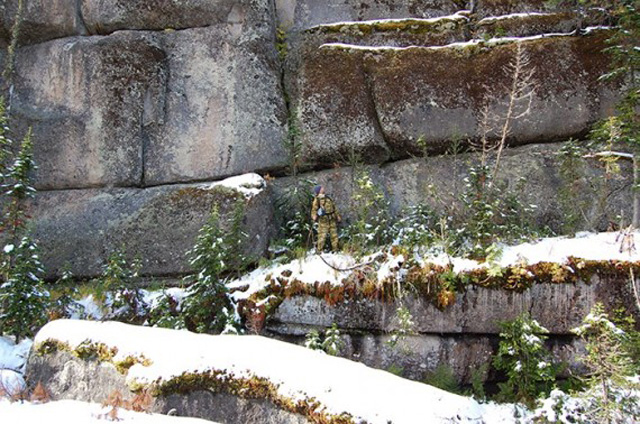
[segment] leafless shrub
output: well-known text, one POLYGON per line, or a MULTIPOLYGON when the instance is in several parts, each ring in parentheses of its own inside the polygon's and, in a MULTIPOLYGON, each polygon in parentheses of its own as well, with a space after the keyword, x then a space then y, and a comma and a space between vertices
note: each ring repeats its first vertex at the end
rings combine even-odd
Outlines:
POLYGON ((516 45, 515 54, 511 61, 504 65, 503 70, 508 82, 497 90, 487 88, 488 93, 485 98, 484 105, 480 113, 480 126, 481 136, 478 142, 472 143, 472 147, 482 152, 483 166, 487 162, 490 153, 495 152, 495 161, 493 166, 492 177, 496 175, 499 168, 502 153, 509 137, 512 133, 513 123, 527 117, 531 112, 531 107, 536 88, 536 84, 534 80, 535 68, 531 63, 531 59, 520 41, 516 45), (498 94, 507 91, 506 99, 502 99, 498 94))

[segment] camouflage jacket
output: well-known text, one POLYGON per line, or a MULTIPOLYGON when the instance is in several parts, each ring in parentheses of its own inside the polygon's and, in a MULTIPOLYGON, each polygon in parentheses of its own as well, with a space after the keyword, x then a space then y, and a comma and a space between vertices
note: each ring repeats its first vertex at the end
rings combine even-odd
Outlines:
POLYGON ((338 221, 341 219, 334 201, 328 196, 322 194, 315 197, 312 204, 311 216, 314 221, 319 219, 323 221, 332 220, 338 221))

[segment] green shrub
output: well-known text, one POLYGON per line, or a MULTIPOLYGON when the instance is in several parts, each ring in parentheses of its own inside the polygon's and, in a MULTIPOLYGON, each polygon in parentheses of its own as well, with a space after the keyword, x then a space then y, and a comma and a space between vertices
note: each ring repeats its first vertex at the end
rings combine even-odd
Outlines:
POLYGON ((190 284, 188 293, 183 302, 182 312, 187 328, 193 331, 205 333, 219 333, 225 328, 228 314, 232 306, 228 294, 228 289, 222 276, 223 272, 227 270, 228 265, 227 261, 231 259, 231 253, 236 251, 226 244, 229 233, 223 230, 220 215, 216 206, 206 223, 200 230, 194 247, 188 252, 190 263, 196 274, 185 279, 186 284, 190 284))
POLYGON ((593 420, 597 422, 624 422, 625 417, 639 416, 640 412, 640 383, 637 376, 637 357, 633 357, 629 335, 609 320, 602 304, 598 303, 592 309, 590 313, 584 320, 582 325, 572 331, 584 340, 585 344, 586 354, 580 358, 589 370, 589 376, 586 381, 589 388, 582 395, 586 405, 583 411, 583 416, 589 420, 593 420))
POLYGON ((506 373, 507 381, 499 384, 500 390, 499 399, 506 401, 514 401, 523 402, 530 405, 542 394, 548 395, 555 380, 555 367, 552 363, 550 354, 544 344, 548 331, 528 315, 524 313, 512 321, 507 321, 500 323, 501 332, 498 352, 493 361, 493 365, 498 370, 506 373))
POLYGON ((5 109, 4 100, 0 97, 0 177, 3 198, 0 203, 2 210, 0 229, 5 244, 0 254, 0 333, 12 334, 18 340, 24 337, 31 337, 46 321, 50 298, 49 292, 45 289, 43 279, 44 271, 38 255, 37 244, 31 237, 28 225, 29 217, 26 210, 26 201, 34 196, 35 190, 31 185, 31 175, 36 168, 33 158, 33 148, 30 129, 27 133, 15 158, 12 153, 12 142, 8 125, 9 119, 5 109))
POLYGON ((462 392, 451 367, 444 364, 439 364, 434 371, 427 374, 424 381, 427 384, 452 393, 462 394, 462 392))
POLYGON ((389 202, 386 198, 381 188, 374 183, 370 176, 366 171, 363 170, 358 172, 356 180, 356 189, 353 195, 352 211, 355 218, 353 222, 347 228, 345 235, 349 249, 353 251, 356 255, 362 254, 373 248, 385 245, 391 241, 391 219, 389 213, 389 202))
POLYGON ((103 272, 99 279, 107 295, 107 303, 109 307, 109 311, 108 318, 129 323, 140 323, 145 320, 149 310, 149 306, 144 299, 144 294, 142 290, 136 286, 142 264, 138 257, 130 262, 126 259, 126 254, 124 249, 117 249, 110 254, 104 267, 103 272))

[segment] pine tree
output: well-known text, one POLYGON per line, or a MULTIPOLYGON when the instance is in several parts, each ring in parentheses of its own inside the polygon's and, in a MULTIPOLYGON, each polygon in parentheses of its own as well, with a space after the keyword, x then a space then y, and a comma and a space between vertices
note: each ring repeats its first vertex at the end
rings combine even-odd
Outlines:
MULTIPOLYGON (((48 307, 50 294, 44 288, 42 276, 44 272, 37 253, 37 245, 31 238, 28 228, 28 216, 25 202, 35 194, 35 190, 31 185, 30 177, 36 166, 33 160, 31 133, 30 129, 23 140, 19 153, 11 165, 2 169, 2 193, 7 200, 2 219, 2 229, 6 244, 2 252, 0 298, 0 332, 14 335, 18 339, 30 336, 46 321, 46 311, 48 307)), ((9 147, 12 143, 8 136, 9 132, 6 111, 0 110, 1 159, 8 160, 10 153, 9 147)))
POLYGON ((580 359, 590 371, 588 382, 590 389, 585 392, 587 405, 583 414, 589 419, 604 423, 625 422, 625 417, 630 417, 638 413, 638 390, 640 390, 640 383, 632 378, 635 370, 633 360, 626 348, 628 335, 609 320, 602 304, 596 304, 584 320, 582 325, 572 331, 583 339, 585 343, 586 354, 580 359))
POLYGON ((229 240, 229 235, 223 230, 218 208, 215 206, 206 224, 200 229, 194 248, 188 252, 190 259, 190 264, 197 273, 194 277, 187 277, 187 283, 191 284, 188 296, 184 300, 182 311, 189 329, 196 332, 219 333, 225 328, 232 305, 228 296, 228 290, 222 274, 228 267, 227 261, 235 251, 230 249, 225 242, 229 240))
POLYGON ((130 264, 126 258, 126 254, 124 249, 117 249, 111 253, 103 270, 102 276, 100 278, 106 289, 112 293, 112 297, 110 300, 110 319, 120 320, 124 322, 138 322, 142 321, 149 311, 149 306, 144 299, 143 291, 135 286, 142 264, 140 260, 136 258, 130 264))
POLYGON ((344 344, 339 330, 335 322, 331 327, 327 329, 325 333, 325 337, 322 343, 322 348, 327 354, 335 356, 338 355, 344 344))
POLYGON ((2 267, 5 280, 0 287, 0 333, 12 334, 18 341, 25 337, 31 337, 40 327, 46 323, 49 294, 44 287, 42 276, 44 271, 38 257, 36 244, 26 235, 17 245, 9 244, 5 246, 2 267))
POLYGON ((498 352, 493 361, 495 368, 506 373, 507 381, 499 385, 501 391, 500 395, 505 400, 513 400, 531 403, 542 393, 549 393, 552 384, 555 380, 555 369, 552 365, 550 355, 544 344, 548 331, 536 321, 527 314, 523 314, 514 320, 501 323, 500 341, 498 352))

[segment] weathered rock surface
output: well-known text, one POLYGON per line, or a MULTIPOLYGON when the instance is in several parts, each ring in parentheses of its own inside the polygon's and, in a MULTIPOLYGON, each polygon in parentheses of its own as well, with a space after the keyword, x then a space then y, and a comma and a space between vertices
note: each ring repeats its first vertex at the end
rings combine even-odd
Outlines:
POLYGON ((106 2, 99 0, 80 0, 81 12, 88 30, 93 34, 108 34, 118 30, 134 29, 143 30, 153 30, 180 29, 202 27, 219 24, 230 24, 239 26, 239 31, 245 32, 247 36, 266 35, 272 33, 273 21, 273 9, 270 1, 262 0, 255 1, 243 0, 220 0, 216 1, 200 0, 184 0, 180 1, 168 0, 135 0, 131 1, 121 0, 106 2))
POLYGON ((32 388, 39 382, 45 385, 49 394, 54 396, 53 400, 72 399, 89 402, 101 403, 105 401, 113 391, 118 391, 122 394, 128 394, 130 391, 123 375, 112 365, 93 360, 83 361, 69 352, 59 351, 44 356, 33 352, 29 355, 27 366, 27 379, 32 388))
MULTIPOLYGON (((631 216, 630 191, 632 176, 630 161, 618 161, 622 171, 615 175, 606 175, 603 164, 596 159, 579 158, 569 161, 560 152, 562 145, 557 143, 525 146, 505 150, 496 179, 504 194, 515 195, 523 205, 537 205, 531 216, 535 224, 549 227, 555 231, 563 231, 567 213, 579 211, 581 218, 585 220, 579 228, 593 230, 606 230, 610 220, 622 211, 626 217, 631 216)), ((479 162, 479 154, 465 153, 398 161, 382 166, 371 166, 366 169, 372 179, 387 195, 392 213, 397 214, 412 206, 424 204, 439 213, 451 214, 462 209, 461 196, 465 189, 465 178, 468 178, 470 166, 479 162)), ((297 179, 290 177, 275 180, 273 194, 278 200, 284 189, 299 180, 310 180, 324 185, 337 203, 347 223, 354 217, 350 205, 357 187, 355 174, 350 166, 303 175, 297 179)))
MULTIPOLYGON (((610 305, 625 304, 627 292, 623 283, 595 278, 591 283, 567 284, 535 284, 532 288, 521 293, 510 291, 471 287, 465 293, 457 294, 455 304, 441 310, 426 300, 409 297, 401 302, 409 309, 415 323, 415 330, 422 334, 471 334, 482 335, 499 333, 499 322, 516 318, 527 311, 554 335, 572 335, 571 330, 579 325, 595 303, 600 302, 610 305)), ((372 300, 350 301, 331 306, 321 299, 307 296, 296 296, 285 300, 278 308, 272 318, 273 328, 291 335, 305 334, 308 327, 330 327, 333 322, 344 330, 388 333, 397 330, 396 311, 402 304, 396 303, 385 303, 372 300)))
POLYGON ((279 71, 273 42, 244 40, 247 36, 240 27, 229 25, 179 31, 163 35, 163 46, 167 56, 168 77, 163 115, 153 128, 145 153, 145 184, 152 185, 182 181, 210 180, 251 171, 262 171, 285 166, 287 155, 282 143, 285 133, 286 111, 280 87, 279 71))
MULTIPOLYGON (((299 343, 311 329, 324 329, 336 324, 342 333, 345 344, 341 355, 383 370, 399 366, 405 377, 421 380, 443 363, 449 365, 460 383, 470 383, 472 375, 481 365, 489 363, 499 341, 500 322, 510 320, 527 312, 550 332, 549 344, 556 358, 567 363, 574 372, 584 372, 583 366, 575 360, 582 349, 582 343, 572 335, 571 330, 580 325, 595 303, 600 302, 614 309, 623 305, 633 308, 629 300, 632 295, 626 282, 594 277, 590 283, 564 284, 537 283, 523 293, 474 287, 456 296, 455 304, 441 310, 426 300, 407 297, 400 302, 386 303, 373 300, 356 300, 330 305, 324 300, 308 296, 286 298, 267 322, 266 329, 275 336, 299 343), (395 346, 390 345, 391 334, 398 329, 396 310, 401 306, 407 307, 411 313, 415 334, 401 341, 395 346)), ((485 373, 483 379, 495 378, 485 373)))
POLYGON ((305 29, 316 25, 344 21, 358 21, 378 19, 415 17, 416 18, 428 18, 452 14, 461 8, 451 0, 412 0, 401 2, 395 2, 383 0, 364 1, 348 0, 330 0, 323 2, 319 2, 312 0, 276 0, 276 7, 281 25, 286 28, 305 29))
MULTIPOLYGON (((24 2, 23 18, 20 26, 19 39, 19 45, 28 45, 59 38, 87 34, 82 18, 79 12, 77 0, 29 0, 24 2)), ((0 0, 0 10, 2 17, 0 24, 0 37, 8 42, 18 11, 18 0, 0 0)))
MULTIPOLYGON (((341 339, 344 344, 339 355, 371 367, 400 373, 403 377, 418 381, 427 381, 437 368, 444 366, 448 367, 459 384, 471 384, 474 378, 478 378, 482 381, 491 382, 496 380, 495 372, 489 366, 500 341, 497 334, 480 335, 468 334, 424 334, 408 336, 392 344, 392 336, 387 333, 368 333, 364 331, 356 332, 341 329, 341 339)), ((582 374, 586 371, 584 367, 577 359, 584 351, 583 343, 579 340, 551 337, 548 346, 556 360, 567 364, 571 372, 575 374, 582 374)), ((304 336, 293 336, 279 330, 277 326, 269 326, 270 335, 293 343, 304 344, 304 336)), ((306 331, 310 331, 314 327, 308 327, 306 331)))
MULTIPOLYGON (((507 114, 508 95, 513 76, 506 67, 516 59, 516 43, 497 45, 474 44, 466 46, 387 48, 380 49, 328 44, 320 47, 307 57, 300 59, 301 67, 298 72, 291 72, 289 84, 301 134, 301 141, 312 162, 315 157, 320 162, 343 161, 344 151, 350 148, 362 154, 366 160, 380 163, 390 158, 397 160, 413 154, 439 154, 450 148, 452 140, 477 140, 485 134, 495 138, 507 114), (485 106, 495 119, 484 123, 483 112, 485 106)), ((609 68, 609 59, 601 52, 606 34, 579 37, 564 36, 529 40, 521 43, 531 62, 527 70, 534 71, 530 86, 534 92, 530 106, 522 102, 516 105, 518 115, 529 107, 530 113, 526 117, 512 121, 508 140, 513 144, 560 140, 583 135, 586 128, 612 111, 617 98, 615 86, 603 84, 597 80, 609 68)))
POLYGON ((580 27, 582 21, 580 17, 573 13, 567 12, 562 13, 520 15, 492 16, 479 20, 476 25, 475 29, 474 36, 479 38, 502 37, 506 36, 513 37, 524 37, 545 34, 561 33, 568 34, 580 27))
POLYGON ((155 400, 158 412, 165 413, 173 409, 177 410, 177 415, 196 417, 228 424, 310 424, 311 421, 300 415, 281 410, 270 401, 257 399, 245 399, 223 393, 213 393, 209 391, 195 391, 186 395, 172 395, 155 400))
POLYGON ((142 274, 159 276, 185 273, 190 270, 185 253, 193 247, 198 231, 205 223, 214 205, 218 205, 221 215, 231 214, 237 200, 245 203, 245 229, 249 236, 247 244, 247 254, 256 257, 261 255, 265 250, 273 228, 273 212, 269 194, 264 190, 250 199, 230 188, 201 185, 176 185, 145 189, 80 190, 43 192, 38 194, 32 208, 35 219, 35 237, 40 240, 41 256, 47 272, 51 275, 58 274, 67 263, 77 277, 90 277, 100 274, 103 265, 111 252, 124 247, 129 257, 138 256, 142 258, 142 274))
POLYGON ((491 16, 504 15, 516 13, 525 13, 545 11, 552 7, 544 0, 476 0, 467 2, 468 7, 472 2, 475 6, 473 10, 481 16, 491 16))
MULTIPOLYGON (((12 113, 22 133, 28 125, 34 128, 35 160, 39 165, 35 186, 40 190, 114 186, 125 187, 212 180, 253 171, 264 171, 285 166, 287 158, 282 142, 285 134, 286 110, 280 86, 279 68, 272 34, 265 30, 247 31, 249 16, 241 15, 236 22, 201 28, 155 33, 135 31, 118 33, 103 37, 79 37, 62 39, 18 49, 12 113)), ((269 20, 262 16, 262 25, 269 20)))
POLYGON ((36 175, 36 188, 40 190, 105 186, 137 186, 142 182, 143 164, 142 159, 146 134, 145 126, 158 115, 162 116, 166 73, 165 54, 153 36, 131 32, 124 32, 110 37, 85 37, 67 38, 20 49, 16 57, 15 95, 12 100, 12 113, 23 128, 28 125, 33 128, 34 158, 39 168, 36 175))
MULTIPOLYGON (((69 399, 99 403, 105 402, 114 391, 119 392, 124 399, 132 399, 134 395, 125 381, 125 375, 119 373, 113 365, 93 360, 82 360, 67 351, 59 351, 51 354, 43 355, 32 353, 29 358, 27 379, 33 388, 40 381, 54 400, 69 399)), ((224 393, 216 393, 209 391, 195 391, 185 394, 155 398, 151 407, 151 412, 167 414, 173 408, 175 415, 195 417, 232 424, 250 423, 255 424, 305 424, 310 422, 303 417, 280 409, 267 400, 244 399, 224 393)))

